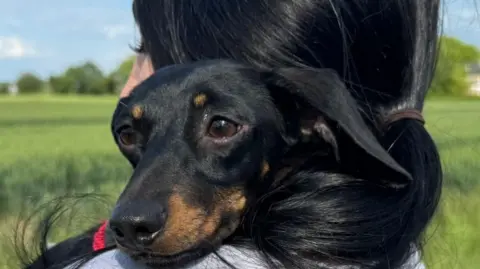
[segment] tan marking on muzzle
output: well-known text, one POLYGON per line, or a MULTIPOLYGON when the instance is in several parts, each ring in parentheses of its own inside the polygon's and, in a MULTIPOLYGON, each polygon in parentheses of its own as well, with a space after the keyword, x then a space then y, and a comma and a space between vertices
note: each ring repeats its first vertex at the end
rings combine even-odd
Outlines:
MULTIPOLYGON (((215 193, 214 205, 210 214, 206 214, 207 210, 189 205, 181 195, 177 191, 169 197, 169 213, 163 235, 157 239, 153 246, 153 250, 160 255, 173 255, 193 247, 198 243, 212 236, 219 230, 222 216, 225 212, 231 212, 237 214, 239 218, 246 205, 246 199, 241 190, 235 189, 229 189, 215 193)), ((240 222, 235 219, 236 225, 240 222)))
POLYGON ((142 107, 140 105, 136 105, 132 107, 131 113, 133 118, 138 120, 139 119, 142 117, 144 112, 142 107))
POLYGON ((217 199, 216 203, 221 207, 223 211, 232 212, 237 212, 241 211, 245 208, 246 204, 246 198, 244 195, 243 191, 240 189, 234 188, 236 189, 229 189, 218 192, 218 195, 219 199, 217 199))
POLYGON ((243 193, 242 191, 238 191, 234 193, 233 193, 227 201, 228 203, 228 209, 230 209, 232 211, 237 212, 241 211, 245 208, 246 204, 246 198, 243 193))
POLYGON ((213 211, 205 220, 205 221, 202 226, 202 234, 206 237, 207 237, 214 234, 218 228, 220 224, 221 216, 221 212, 220 208, 216 207, 213 211))
POLYGON ((221 220, 222 214, 227 212, 230 213, 234 213, 239 216, 242 212, 246 205, 246 198, 241 190, 237 189, 228 189, 226 190, 219 191, 216 193, 215 206, 211 215, 209 215, 206 220, 203 227, 203 231, 205 235, 212 235, 219 227, 221 220))
POLYGON ((200 208, 193 207, 187 203, 183 197, 177 193, 170 195, 168 208, 169 214, 165 226, 163 235, 155 241, 153 248, 156 252, 162 255, 174 255, 191 247, 202 239, 200 232, 202 226, 205 222, 207 217, 204 210, 200 208))
POLYGON ((207 98, 206 94, 202 93, 201 93, 197 95, 196 95, 193 101, 195 106, 198 108, 203 107, 207 100, 207 98))

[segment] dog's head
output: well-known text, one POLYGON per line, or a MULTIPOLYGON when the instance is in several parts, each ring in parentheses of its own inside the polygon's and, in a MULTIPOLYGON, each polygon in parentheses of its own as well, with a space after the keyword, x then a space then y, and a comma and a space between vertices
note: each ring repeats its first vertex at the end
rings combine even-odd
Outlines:
POLYGON ((330 70, 306 70, 291 68, 272 70, 258 70, 225 60, 216 60, 167 67, 159 70, 135 89, 132 95, 119 102, 112 121, 112 132, 121 151, 134 167, 133 175, 118 201, 110 221, 110 227, 114 231, 118 245, 135 257, 142 258, 157 266, 183 263, 205 254, 219 245, 239 227, 244 211, 259 197, 254 185, 279 180, 278 174, 286 156, 296 148, 302 147, 302 151, 321 152, 342 166, 342 162, 359 163, 350 172, 361 172, 363 163, 375 164, 377 175, 383 175, 384 183, 399 187, 410 180, 409 174, 396 163, 378 143, 363 121, 352 98, 344 88, 339 78, 330 70), (355 159, 347 153, 354 148, 357 152, 355 159))

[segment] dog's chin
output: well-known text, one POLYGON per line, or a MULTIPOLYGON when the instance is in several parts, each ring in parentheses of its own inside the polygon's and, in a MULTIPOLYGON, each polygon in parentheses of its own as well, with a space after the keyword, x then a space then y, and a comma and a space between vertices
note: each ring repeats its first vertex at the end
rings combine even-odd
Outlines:
POLYGON ((129 253, 127 250, 127 253, 131 258, 152 268, 159 269, 169 268, 174 269, 184 268, 188 265, 193 264, 209 254, 215 249, 210 248, 212 247, 206 248, 200 247, 181 252, 170 256, 160 255, 153 253, 148 252, 134 253, 129 253))
POLYGON ((136 249, 127 248, 123 246, 117 244, 119 250, 125 253, 129 256, 134 260, 155 269, 162 269, 166 268, 171 269, 184 268, 188 265, 193 264, 210 254, 221 246, 221 242, 218 242, 218 244, 214 244, 210 243, 206 243, 197 245, 196 246, 178 253, 170 255, 164 255, 156 253, 153 251, 140 251, 136 249))
POLYGON ((159 269, 170 269, 185 268, 187 265, 194 264, 220 247, 222 243, 233 235, 239 223, 239 219, 235 219, 234 221, 225 221, 216 231, 214 236, 211 236, 200 242, 188 249, 175 254, 169 255, 161 254, 157 253, 153 250, 140 251, 138 248, 134 249, 123 246, 117 242, 117 245, 119 249, 127 254, 133 259, 152 268, 159 269))

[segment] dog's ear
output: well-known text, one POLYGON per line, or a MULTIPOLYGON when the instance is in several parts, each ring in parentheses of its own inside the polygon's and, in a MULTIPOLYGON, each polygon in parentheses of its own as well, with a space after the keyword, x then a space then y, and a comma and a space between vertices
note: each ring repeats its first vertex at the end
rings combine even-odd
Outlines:
POLYGON ((340 78, 334 70, 324 69, 279 68, 263 74, 271 95, 276 105, 285 119, 287 139, 297 142, 314 139, 321 139, 332 147, 336 156, 342 164, 348 163, 348 167, 356 172, 361 171, 363 175, 374 176, 390 186, 397 187, 403 186, 412 180, 411 175, 393 159, 381 145, 362 118, 357 104, 340 78))

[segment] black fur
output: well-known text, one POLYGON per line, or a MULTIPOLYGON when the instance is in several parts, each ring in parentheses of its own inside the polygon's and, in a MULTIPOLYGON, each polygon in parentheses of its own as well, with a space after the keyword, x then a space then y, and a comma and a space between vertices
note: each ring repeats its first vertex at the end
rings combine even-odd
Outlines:
MULTIPOLYGON (((415 120, 404 119, 384 128, 377 127, 383 116, 407 108, 422 109, 434 68, 437 36, 438 0, 400 0, 384 1, 362 0, 334 1, 307 0, 257 1, 216 1, 136 0, 133 10, 143 38, 141 50, 151 56, 155 68, 205 59, 228 58, 241 62, 248 67, 224 67, 227 78, 219 82, 230 86, 221 90, 231 94, 231 105, 250 115, 263 111, 262 115, 272 115, 268 108, 276 107, 283 117, 266 121, 286 124, 285 129, 272 129, 256 138, 271 136, 264 144, 262 139, 250 139, 257 151, 243 155, 237 152, 223 166, 243 167, 236 175, 244 174, 241 181, 224 182, 221 170, 212 170, 205 178, 216 178, 215 184, 241 184, 247 192, 249 203, 241 224, 223 243, 254 247, 264 253, 267 261, 275 268, 274 261, 279 261, 288 268, 332 268, 349 264, 356 268, 398 268, 411 252, 413 246, 421 249, 423 232, 434 214, 439 199, 442 174, 438 153, 434 143, 422 124, 415 120), (296 136, 300 119, 317 120, 320 113, 336 144, 323 133, 315 147, 302 147, 296 136), (278 181, 268 180, 246 184, 258 178, 259 160, 269 157, 273 171, 287 170, 278 181), (239 161, 238 157, 248 155, 255 167, 239 161), (316 70, 312 68, 331 68, 340 76, 316 70), (251 85, 242 91, 230 90, 232 85, 251 85), (312 109, 302 112, 293 102, 312 109), (272 148, 290 150, 269 152, 272 148)), ((170 87, 171 93, 156 91, 156 87, 167 80, 181 80, 187 77, 194 82, 205 78, 188 75, 191 66, 161 70, 135 90, 133 96, 121 101, 129 106, 137 102, 148 102, 147 92, 169 98, 177 91, 186 91, 182 86, 170 87)), ((176 110, 186 113, 186 102, 183 111, 162 99, 152 106, 157 124, 182 131, 182 121, 166 121, 176 110), (160 112, 165 112, 165 122, 160 117, 160 112), (170 110, 161 110, 160 102, 170 110)), ((134 166, 143 164, 125 190, 137 189, 138 193, 125 195, 119 199, 134 199, 144 185, 137 183, 144 170, 143 163, 157 155, 151 149, 146 160, 137 153, 126 154, 134 166)), ((46 253, 54 258, 61 246, 46 253)), ((113 119, 118 119, 122 109, 120 105, 113 119)), ((209 72, 205 72, 209 82, 219 80, 208 76, 209 72)), ((202 184, 202 190, 211 188, 209 184, 202 184)), ((214 70, 225 63, 212 64, 214 70)), ((174 159, 182 155, 169 154, 174 159)), ((164 142, 173 138, 163 136, 164 142)), ((183 175, 185 182, 191 177, 183 175)))

